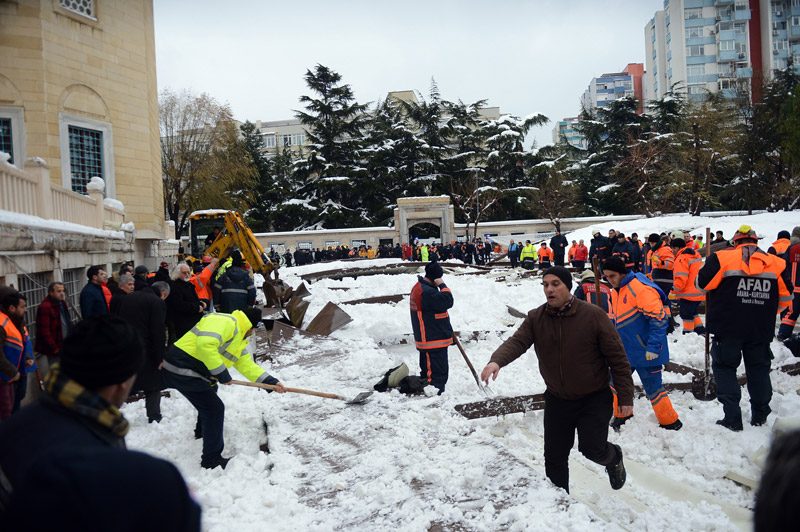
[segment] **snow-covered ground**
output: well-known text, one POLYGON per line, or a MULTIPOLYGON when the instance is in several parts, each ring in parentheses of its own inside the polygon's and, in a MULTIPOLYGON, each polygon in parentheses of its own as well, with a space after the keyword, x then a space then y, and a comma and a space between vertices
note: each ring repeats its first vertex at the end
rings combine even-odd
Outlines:
MULTIPOLYGON (((483 399, 456 347, 450 349, 450 379, 443 397, 407 398, 397 393, 375 394, 365 406, 348 406, 342 402, 292 394, 267 394, 256 389, 223 385, 219 392, 226 406, 225 455, 233 457, 226 470, 203 471, 199 465, 201 442, 193 439, 195 411, 178 392, 162 402, 164 421, 147 425, 143 401, 125 406, 124 413, 132 422, 128 446, 176 462, 202 506, 205 530, 412 530, 732 530, 746 528, 754 493, 723 478, 728 470, 757 479, 760 466, 753 457, 770 442, 774 419, 794 416, 800 407, 800 378, 773 371, 774 396, 769 426, 750 427, 747 390, 743 389, 744 432, 734 434, 714 424, 722 413, 718 402, 699 402, 688 393, 672 393, 672 400, 685 426, 679 433, 660 430, 646 398, 635 400, 635 417, 610 439, 622 445, 629 471, 628 483, 620 492, 611 491, 604 471, 573 450, 571 496, 551 485, 544 475, 542 412, 468 421, 454 411, 453 405, 483 399), (264 440, 262 419, 269 423, 271 455, 258 451, 264 440)), ((412 370, 417 367, 416 350, 397 341, 410 332, 407 298, 396 304, 342 306, 354 321, 325 339, 296 338, 288 342, 265 367, 288 385, 334 392, 349 396, 371 388, 386 370, 404 360, 412 370)), ((455 330, 485 333, 464 345, 479 371, 494 350, 522 321, 507 313, 506 304, 525 311, 544 302, 540 280, 517 278, 499 270, 486 275, 445 275, 456 303, 450 314, 455 330)), ((307 321, 328 301, 338 302, 373 296, 408 293, 416 280, 413 274, 313 282, 307 321)), ((508 396, 541 392, 545 389, 532 351, 502 371, 493 391, 508 396)), ((770 238, 781 228, 790 228, 798 219, 784 214, 710 221, 728 235, 745 220, 770 238)), ((673 361, 702 368, 705 353, 702 337, 673 335, 670 347, 673 361)), ((688 217, 656 225, 646 220, 611 224, 623 232, 705 226, 706 221, 688 217)), ((297 287, 300 274, 340 267, 367 267, 395 261, 378 260, 311 265, 283 270, 282 278, 297 287)), ((774 368, 795 361, 783 345, 773 342, 774 368)), ((687 377, 667 373, 665 381, 686 381, 687 377)))

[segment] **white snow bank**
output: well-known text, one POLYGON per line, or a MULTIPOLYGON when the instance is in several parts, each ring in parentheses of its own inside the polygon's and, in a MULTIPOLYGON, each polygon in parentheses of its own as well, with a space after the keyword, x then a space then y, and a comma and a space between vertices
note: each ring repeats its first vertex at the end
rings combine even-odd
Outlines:
POLYGON ((112 198, 105 198, 103 201, 104 205, 107 207, 119 210, 124 212, 125 208, 124 209, 124 204, 120 201, 116 199, 112 198))
POLYGON ((76 233, 97 236, 112 239, 125 239, 123 231, 104 230, 60 220, 48 219, 41 218, 37 216, 28 215, 10 211, 0 210, 0 224, 20 226, 65 233, 76 233))

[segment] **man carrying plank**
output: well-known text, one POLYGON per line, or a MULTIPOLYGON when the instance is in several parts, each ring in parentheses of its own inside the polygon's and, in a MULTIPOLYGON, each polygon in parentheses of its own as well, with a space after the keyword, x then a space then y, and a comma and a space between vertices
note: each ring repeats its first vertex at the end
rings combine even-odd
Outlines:
POLYGON ((626 477, 621 448, 607 441, 610 418, 613 412, 613 399, 608 380, 610 371, 618 396, 621 416, 632 415, 634 390, 630 366, 620 338, 606 313, 597 307, 576 299, 571 293, 572 277, 564 267, 552 267, 544 272, 543 285, 547 303, 529 312, 521 327, 493 353, 481 376, 484 382, 496 379, 500 369, 518 358, 533 345, 539 362, 539 368, 546 385, 544 418, 545 440, 545 469, 547 477, 557 486, 569 491, 568 459, 577 429, 580 452, 588 459, 606 467, 612 489, 619 489, 625 484, 626 477))

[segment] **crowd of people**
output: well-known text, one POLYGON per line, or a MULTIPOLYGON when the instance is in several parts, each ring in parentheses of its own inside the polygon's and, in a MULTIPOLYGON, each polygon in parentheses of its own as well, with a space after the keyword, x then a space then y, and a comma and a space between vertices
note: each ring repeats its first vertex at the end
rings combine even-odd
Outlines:
MULTIPOLYGON (((771 413, 770 345, 776 334, 776 314, 781 318, 776 337, 800 357, 800 339, 794 329, 800 309, 800 227, 781 232, 765 252, 754 229, 743 224, 728 241, 720 231, 710 243, 683 230, 651 234, 644 240, 612 231, 606 236, 595 230, 589 248, 581 240, 569 242, 560 232, 539 246, 511 242, 506 251, 512 267, 540 267, 547 303, 529 312, 521 327, 492 354, 480 377, 487 383, 534 345, 545 384, 545 472, 554 484, 569 491, 568 457, 577 431, 580 453, 606 468, 613 489, 623 487, 626 477, 621 446, 608 442, 608 427, 618 431, 633 417, 633 373, 637 373, 661 429, 679 430, 684 426, 662 382, 662 370, 669 361, 668 335, 678 330, 673 311, 681 318, 681 334, 711 334, 712 371, 723 415, 717 424, 735 432, 743 429, 737 368, 744 360, 750 404, 750 425, 763 426, 771 413)), ((284 385, 253 361, 249 340, 261 320, 252 273, 238 249, 222 262, 208 256, 197 262, 161 263, 156 272, 126 263, 110 277, 102 265, 87 268, 87 283, 79 295, 81 315, 75 320, 62 282, 52 282, 37 310, 35 346, 26 326, 27 297, 13 288, 0 287, 0 515, 19 515, 31 498, 51 496, 37 491, 32 479, 44 479, 55 487, 84 482, 89 493, 100 486, 83 474, 89 466, 128 481, 126 489, 136 486, 135 471, 150 471, 159 482, 159 489, 147 495, 164 507, 179 508, 175 529, 196 530, 200 514, 175 466, 143 454, 124 452, 124 438, 129 425, 119 409, 133 390, 143 394, 148 423, 161 422, 161 391, 168 386, 180 392, 198 411, 194 437, 203 439, 201 467, 225 467, 229 459, 223 456, 224 404, 217 395, 218 385, 232 383, 229 367, 271 391, 286 392, 284 385), (35 373, 39 390, 28 390, 28 374, 35 373), (21 401, 30 393, 38 399, 22 410, 21 401)), ((391 246, 329 249, 330 254, 371 258, 386 255, 427 263, 411 293, 411 323, 419 356, 420 376, 409 376, 405 364, 389 371, 375 389, 398 387, 406 393, 443 394, 448 380, 447 349, 455 341, 449 315, 455 296, 443 280, 442 260, 458 259, 468 263, 485 263, 502 250, 495 243, 473 242, 428 245, 420 242, 391 246)), ((305 260, 300 249, 292 257, 297 265, 305 260)))

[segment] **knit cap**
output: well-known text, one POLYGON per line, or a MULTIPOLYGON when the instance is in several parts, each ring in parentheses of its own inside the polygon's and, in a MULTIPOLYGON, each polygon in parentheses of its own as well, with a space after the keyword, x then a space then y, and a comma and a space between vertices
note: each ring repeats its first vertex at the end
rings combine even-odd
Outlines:
POLYGON ((552 275, 558 277, 571 291, 573 282, 571 274, 566 268, 559 266, 553 266, 544 271, 543 276, 552 275))

